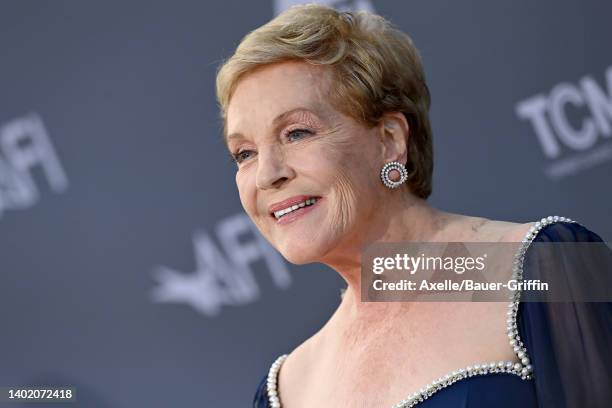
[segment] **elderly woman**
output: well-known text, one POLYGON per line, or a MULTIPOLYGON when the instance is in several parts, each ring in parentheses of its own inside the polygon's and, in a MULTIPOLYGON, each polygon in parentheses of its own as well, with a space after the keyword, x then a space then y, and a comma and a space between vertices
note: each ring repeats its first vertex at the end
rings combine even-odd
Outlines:
MULTIPOLYGON (((419 56, 409 37, 375 14, 339 12, 321 5, 295 6, 246 36, 232 56, 219 69, 216 88, 224 122, 226 144, 237 166, 236 181, 242 206, 264 237, 292 264, 323 263, 339 273, 348 285, 338 309, 319 331, 294 350, 277 358, 260 384, 255 397, 255 407, 408 407, 418 404, 424 407, 532 407, 599 406, 575 399, 587 397, 570 382, 585 372, 578 366, 570 373, 555 364, 550 333, 544 328, 547 309, 537 309, 538 304, 494 302, 361 302, 361 274, 362 248, 370 242, 523 242, 523 249, 534 241, 601 241, 596 234, 564 217, 549 217, 537 223, 520 224, 449 213, 434 208, 426 201, 432 190, 432 136, 428 115, 430 96, 419 56)), ((609 395, 608 384, 596 384, 590 390, 589 401, 600 401, 609 395)), ((596 311, 604 319, 610 319, 610 307, 596 311)), ((610 346, 610 332, 604 332, 606 344, 610 346)), ((575 349, 577 362, 585 350, 575 349)))

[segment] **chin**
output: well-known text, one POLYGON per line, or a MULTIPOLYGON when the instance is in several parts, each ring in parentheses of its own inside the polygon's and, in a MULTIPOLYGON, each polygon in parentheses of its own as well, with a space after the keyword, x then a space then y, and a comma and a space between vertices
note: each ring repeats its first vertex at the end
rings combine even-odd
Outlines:
POLYGON ((289 244, 279 250, 279 251, 286 260, 291 263, 297 265, 302 265, 311 263, 316 262, 320 257, 321 252, 317 248, 312 245, 301 246, 289 244))
POLYGON ((284 258, 289 262, 296 265, 302 265, 312 263, 316 261, 317 257, 313 256, 309 256, 308 252, 303 251, 294 249, 292 250, 286 250, 281 252, 284 258))

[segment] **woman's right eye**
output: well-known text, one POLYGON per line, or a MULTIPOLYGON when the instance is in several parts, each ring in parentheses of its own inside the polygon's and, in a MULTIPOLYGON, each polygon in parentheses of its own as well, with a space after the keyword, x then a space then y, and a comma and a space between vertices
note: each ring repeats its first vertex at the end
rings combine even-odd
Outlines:
POLYGON ((252 153, 255 153, 251 150, 243 150, 237 153, 233 154, 232 155, 233 161, 237 164, 239 164, 248 159, 252 153))

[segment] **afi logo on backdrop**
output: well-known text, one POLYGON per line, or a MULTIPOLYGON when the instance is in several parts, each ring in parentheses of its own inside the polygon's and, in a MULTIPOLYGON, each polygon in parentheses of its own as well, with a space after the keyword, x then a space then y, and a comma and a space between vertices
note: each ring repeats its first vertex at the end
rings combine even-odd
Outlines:
POLYGON ((47 181, 51 190, 56 193, 63 193, 68 187, 68 181, 41 118, 35 114, 30 114, 0 125, 0 218, 6 210, 24 209, 33 206, 39 201, 40 193, 32 173, 35 168, 39 168, 47 181))
POLYGON ((340 11, 365 11, 374 12, 373 6, 370 0, 325 0, 311 1, 289 0, 274 0, 274 11, 276 16, 283 11, 295 5, 310 3, 316 3, 334 8, 340 11))
POLYGON ((586 75, 575 83, 563 82, 556 85, 548 94, 540 93, 518 103, 515 111, 519 117, 530 122, 544 154, 549 161, 545 172, 550 178, 558 179, 568 175, 575 174, 582 170, 612 159, 612 65, 604 73, 604 83, 600 85, 592 76, 586 75))
POLYGON ((196 270, 190 273, 185 273, 163 266, 157 267, 152 274, 158 283, 152 293, 152 300, 160 302, 186 303, 205 315, 216 316, 223 305, 242 305, 253 302, 260 297, 260 290, 253 272, 252 263, 259 261, 263 261, 275 286, 284 289, 290 286, 291 278, 286 263, 280 255, 260 234, 250 220, 245 214, 238 214, 224 219, 217 224, 215 234, 221 245, 220 249, 208 233, 202 231, 195 234, 193 240, 196 270))

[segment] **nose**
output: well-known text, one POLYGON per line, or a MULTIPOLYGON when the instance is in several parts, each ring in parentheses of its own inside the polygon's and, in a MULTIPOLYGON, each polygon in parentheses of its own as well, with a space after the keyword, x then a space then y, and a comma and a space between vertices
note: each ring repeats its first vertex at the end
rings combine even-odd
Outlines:
POLYGON ((285 155, 280 146, 274 145, 267 145, 260 148, 258 155, 256 178, 256 187, 261 190, 265 190, 279 187, 294 177, 294 173, 290 166, 287 165, 285 155))

